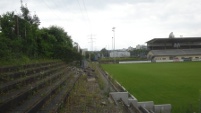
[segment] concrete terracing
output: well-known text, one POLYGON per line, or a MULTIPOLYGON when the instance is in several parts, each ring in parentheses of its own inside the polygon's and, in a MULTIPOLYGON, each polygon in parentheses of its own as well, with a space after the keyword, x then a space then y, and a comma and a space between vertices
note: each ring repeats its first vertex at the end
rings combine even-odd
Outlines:
POLYGON ((138 102, 138 100, 133 96, 129 97, 129 93, 127 92, 112 92, 111 91, 110 96, 114 101, 117 105, 120 101, 124 103, 128 109, 135 109, 130 111, 132 112, 130 113, 171 113, 171 104, 170 104, 154 105, 154 102, 152 101, 138 102), (137 110, 138 112, 135 111, 137 110))

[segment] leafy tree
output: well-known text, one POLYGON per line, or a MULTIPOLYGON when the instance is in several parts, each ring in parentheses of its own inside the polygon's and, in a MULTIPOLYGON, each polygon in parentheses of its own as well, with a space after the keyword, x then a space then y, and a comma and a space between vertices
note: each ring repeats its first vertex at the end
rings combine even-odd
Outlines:
POLYGON ((22 13, 22 18, 27 21, 30 22, 32 21, 32 19, 30 15, 30 12, 28 8, 22 4, 20 8, 22 13))
POLYGON ((138 49, 134 50, 130 52, 132 57, 135 57, 146 58, 146 56, 148 52, 148 50, 144 49, 138 49))
POLYGON ((72 40, 70 36, 68 36, 68 35, 64 30, 63 28, 56 26, 53 26, 49 27, 49 34, 50 34, 54 35, 57 41, 57 43, 58 43, 62 44, 58 46, 63 46, 71 48, 73 47, 72 42, 72 40))
POLYGON ((0 35, 0 56, 1 60, 4 59, 5 60, 9 59, 11 52, 10 46, 8 46, 12 44, 10 42, 12 41, 8 38, 5 38, 2 34, 1 32, 0 35))
POLYGON ((14 12, 8 12, 0 16, 0 56, 1 60, 4 59, 18 59, 19 57, 38 58, 52 58, 61 59, 68 62, 70 61, 77 60, 81 60, 82 57, 80 53, 77 52, 75 48, 73 48, 72 42, 73 42, 70 36, 65 32, 63 28, 56 26, 52 26, 48 28, 44 28, 40 29, 38 27, 40 24, 40 20, 38 16, 36 15, 31 16, 29 9, 25 6, 23 4, 20 8, 22 13, 19 17, 19 15, 15 15, 14 12))
POLYGON ((55 58, 59 58, 64 56, 64 54, 69 55, 64 51, 68 51, 66 50, 71 51, 73 49, 72 42, 72 41, 71 37, 67 35, 67 34, 64 30, 63 28, 56 26, 51 26, 49 29, 48 33, 51 35, 53 35, 55 37, 56 41, 54 44, 54 56, 55 58))
POLYGON ((48 33, 50 31, 46 28, 42 28, 41 30, 38 30, 37 36, 38 34, 36 41, 37 39, 37 52, 39 56, 44 57, 48 57, 46 58, 50 57, 49 58, 53 57, 53 48, 56 42, 56 40, 55 36, 48 33))
POLYGON ((21 17, 14 14, 14 12, 8 12, 2 15, 0 19, 1 23, 0 23, 2 35, 3 38, 7 38, 1 40, 7 40, 10 39, 9 43, 6 41, 6 45, 9 46, 9 51, 11 51, 12 55, 10 53, 10 56, 21 56, 16 54, 21 54, 26 55, 31 57, 35 56, 36 52, 37 45, 36 42, 36 31, 38 30, 37 25, 33 24, 30 23, 30 17, 25 15, 29 15, 29 11, 28 8, 24 7, 21 7, 24 17, 21 17))
POLYGON ((103 56, 105 57, 109 57, 109 53, 107 49, 105 48, 104 47, 101 51, 101 54, 105 55, 103 56))
POLYGON ((90 54, 87 50, 86 53, 85 58, 88 59, 90 58, 90 54))
POLYGON ((15 29, 15 25, 14 12, 8 12, 4 14, 3 14, 0 19, 0 23, 1 22, 0 24, 2 33, 6 38, 14 39, 16 36, 14 31, 15 29))
POLYGON ((68 62, 71 61, 78 59, 81 60, 81 58, 82 58, 80 53, 76 53, 78 52, 73 48, 72 41, 71 37, 67 35, 63 28, 56 26, 52 26, 48 28, 45 28, 41 29, 39 34, 40 34, 37 40, 39 53, 42 55, 51 57, 56 58, 62 59, 68 62))
POLYGON ((21 16, 17 16, 18 20, 19 32, 20 37, 24 39, 22 43, 24 44, 22 45, 24 45, 22 49, 23 53, 30 57, 36 57, 38 55, 37 50, 37 34, 38 26, 40 25, 40 21, 38 16, 35 13, 35 16, 34 14, 32 19, 30 12, 28 8, 22 4, 20 8, 21 8, 21 12, 22 12, 21 16))
POLYGON ((33 14, 32 22, 35 26, 36 25, 37 28, 40 24, 40 20, 39 17, 35 14, 34 16, 33 14))

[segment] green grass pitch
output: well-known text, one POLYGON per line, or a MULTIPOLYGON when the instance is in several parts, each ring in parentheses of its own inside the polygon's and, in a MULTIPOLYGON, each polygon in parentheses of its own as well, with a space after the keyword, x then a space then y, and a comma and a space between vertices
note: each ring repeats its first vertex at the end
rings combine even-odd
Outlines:
POLYGON ((106 71, 115 79, 121 84, 132 94, 139 100, 137 101, 154 101, 155 104, 172 104, 172 113, 179 113, 194 112, 198 113, 201 103, 200 101, 201 97, 200 91, 201 89, 201 62, 181 62, 179 63, 156 63, 134 64, 103 64, 102 66, 105 71, 106 71))

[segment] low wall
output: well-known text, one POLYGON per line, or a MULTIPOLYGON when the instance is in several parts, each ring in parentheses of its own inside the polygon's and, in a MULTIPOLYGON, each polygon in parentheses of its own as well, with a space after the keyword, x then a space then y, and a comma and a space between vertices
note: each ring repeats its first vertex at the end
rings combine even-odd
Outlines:
POLYGON ((151 63, 151 61, 119 61, 119 64, 123 64, 134 63, 151 63))
MULTIPOLYGON (((152 61, 154 62, 158 63, 163 62, 189 62, 194 61, 192 62, 201 61, 201 59, 195 59, 189 60, 185 60, 179 59, 181 60, 178 59, 176 60, 158 60, 152 61)), ((137 63, 151 63, 153 62, 151 61, 119 61, 119 64, 124 64, 137 63)))

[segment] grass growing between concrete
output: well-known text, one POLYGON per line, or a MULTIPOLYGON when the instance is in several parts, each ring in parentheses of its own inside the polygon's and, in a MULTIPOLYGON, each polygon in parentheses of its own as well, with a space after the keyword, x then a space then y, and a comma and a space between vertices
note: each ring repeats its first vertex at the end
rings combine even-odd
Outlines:
POLYGON ((81 77, 76 84, 73 91, 71 93, 66 102, 66 105, 61 108, 60 113, 116 113, 120 112, 123 113, 122 110, 122 108, 117 108, 114 104, 110 104, 106 96, 102 94, 98 84, 97 81, 87 81, 87 75, 82 75, 81 77), (102 102, 105 102, 106 105, 103 105, 102 102))
POLYGON ((126 89, 138 99, 138 101, 154 101, 155 104, 164 104, 168 103, 172 104, 172 113, 181 113, 194 112, 198 113, 199 107, 199 92, 201 88, 201 62, 184 62, 182 63, 158 63, 136 64, 106 64, 102 65, 103 69, 107 71, 110 75, 123 85, 126 89))
POLYGON ((97 81, 101 90, 103 90, 105 88, 105 84, 103 80, 103 79, 100 74, 101 74, 98 70, 97 65, 99 64, 97 64, 93 62, 94 63, 90 63, 91 66, 94 70, 96 74, 97 81))
POLYGON ((62 61, 58 59, 31 59, 27 57, 23 56, 21 58, 17 59, 12 59, 8 60, 0 59, 0 67, 5 66, 12 66, 10 65, 14 66, 18 66, 28 64, 40 63, 47 62, 58 61, 62 61))

